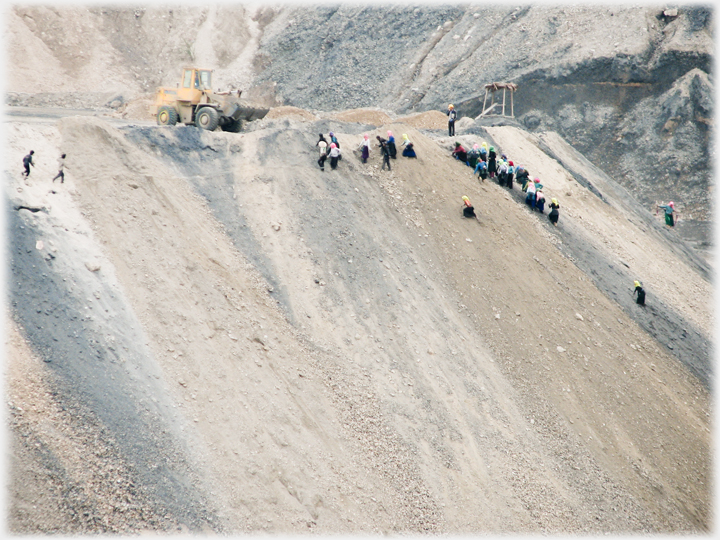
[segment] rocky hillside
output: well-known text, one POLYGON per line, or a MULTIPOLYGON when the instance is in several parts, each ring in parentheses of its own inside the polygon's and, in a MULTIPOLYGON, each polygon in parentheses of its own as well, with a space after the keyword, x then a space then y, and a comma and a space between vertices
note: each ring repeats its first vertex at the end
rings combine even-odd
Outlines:
POLYGON ((336 5, 248 8, 223 5, 207 7, 89 8, 28 6, 8 10, 9 59, 13 68, 8 84, 9 102, 123 107, 139 96, 147 95, 142 107, 125 109, 144 117, 151 93, 158 84, 175 85, 181 67, 191 62, 216 69, 216 83, 224 88, 243 88, 247 96, 271 105, 289 105, 325 111, 374 106, 396 113, 444 110, 449 102, 457 104, 460 114, 474 118, 481 112, 484 83, 509 80, 520 85, 515 98, 515 115, 528 130, 557 132, 622 185, 651 212, 657 203, 674 199, 681 214, 679 234, 703 250, 711 241, 710 211, 711 159, 709 151, 713 112, 712 58, 714 22, 711 8, 687 5, 665 17, 660 6, 544 6, 504 7, 421 5, 360 6, 336 5))
POLYGON ((679 207, 708 204, 712 15, 705 8, 683 8, 671 19, 650 8, 526 7, 520 9, 425 6, 152 7, 147 9, 31 6, 7 9, 9 81, 4 193, 7 239, 5 346, 8 441, 7 529, 13 534, 184 533, 259 534, 706 534, 712 531, 712 269, 702 251, 663 224, 649 201, 670 191, 679 207), (189 62, 216 68, 216 85, 239 88, 274 108, 240 133, 206 132, 191 126, 159 127, 145 114, 154 85, 175 83, 178 69, 189 62), (468 146, 485 140, 542 179, 546 195, 561 201, 559 226, 524 205, 522 191, 479 180, 449 153, 456 140, 468 146), (516 119, 474 119, 482 82, 500 79, 517 81, 516 119), (392 160, 392 171, 383 171, 376 146, 365 165, 356 156, 363 134, 384 135, 389 131, 412 138, 419 158, 392 160), (333 130, 344 152, 337 170, 317 167, 317 133, 333 130), (447 137, 443 108, 452 100, 464 114, 454 138, 447 137), (19 163, 31 147, 36 163, 29 178, 21 177, 19 163), (647 306, 637 306, 631 291, 637 278, 647 289, 647 306), (62 152, 68 153, 65 183, 51 183, 62 152), (480 220, 462 218, 461 196, 472 199, 480 220), (652 175, 652 159, 669 166, 670 180, 652 175), (324 76, 322 88, 311 88, 309 73, 324 76))
POLYGON ((373 111, 346 111, 355 123, 288 109, 289 114, 251 124, 246 134, 210 133, 191 127, 138 126, 92 118, 16 120, 9 125, 10 163, 18 162, 29 144, 36 150, 37 165, 28 181, 6 169, 11 316, 8 327, 11 458, 9 526, 14 533, 188 531, 301 533, 655 533, 707 531, 710 526, 709 344, 711 331, 709 268, 655 221, 555 134, 540 138, 512 126, 487 126, 481 136, 533 170, 563 207, 559 228, 524 206, 521 192, 474 179, 468 168, 448 156, 452 139, 401 122, 372 126, 373 111), (388 131, 411 134, 420 158, 394 160, 391 172, 381 171, 376 149, 365 166, 352 152, 364 134, 388 131), (335 130, 346 153, 337 171, 316 167, 315 132, 335 130), (67 183, 50 185, 55 154, 69 152, 67 183), (633 304, 632 281, 640 277, 649 291, 645 310, 633 304), (476 205, 481 221, 462 219, 460 197, 466 193, 476 205))

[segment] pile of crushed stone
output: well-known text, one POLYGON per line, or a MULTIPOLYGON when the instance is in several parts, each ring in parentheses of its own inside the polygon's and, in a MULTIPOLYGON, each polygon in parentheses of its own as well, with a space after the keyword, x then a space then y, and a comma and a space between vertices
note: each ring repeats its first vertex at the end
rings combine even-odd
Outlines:
POLYGON ((309 121, 315 121, 319 118, 307 110, 292 106, 280 106, 271 108, 265 117, 265 118, 270 119, 289 117, 293 117, 299 119, 309 121))
POLYGON ((447 128, 448 123, 447 115, 440 111, 432 110, 406 117, 399 118, 398 121, 418 129, 442 129, 447 128))

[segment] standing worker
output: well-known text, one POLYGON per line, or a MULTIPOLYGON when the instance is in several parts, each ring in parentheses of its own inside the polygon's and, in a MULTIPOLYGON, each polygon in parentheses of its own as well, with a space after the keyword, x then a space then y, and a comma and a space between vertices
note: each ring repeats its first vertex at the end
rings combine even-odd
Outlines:
POLYGON ((637 295, 636 303, 640 305, 645 305, 645 292, 642 286, 641 282, 637 281, 634 282, 635 288, 633 294, 633 296, 637 295))
POLYGON ((455 135, 455 122, 457 115, 453 104, 450 104, 448 108, 447 115, 449 119, 448 122, 448 132, 451 137, 455 135))
POLYGON ((488 172, 491 179, 495 177, 497 170, 496 154, 494 146, 490 146, 488 153, 488 172))
POLYGON ((390 158, 395 159, 396 159, 397 151, 396 145, 395 143, 395 139, 391 131, 388 130, 387 135, 388 133, 388 139, 387 144, 390 158))
POLYGON ((327 142, 324 137, 322 133, 319 135, 319 139, 316 145, 319 149, 319 156, 318 163, 320 167, 321 171, 324 171, 324 163, 327 157, 327 142))
POLYGON ((384 170, 386 165, 389 171, 391 170, 390 161, 390 154, 388 146, 387 141, 379 136, 375 136, 378 140, 382 155, 383 161, 382 165, 381 170, 384 170))
POLYGON ((337 168, 337 163, 341 156, 340 150, 335 143, 330 143, 330 150, 329 155, 330 159, 331 169, 334 170, 337 168))
POLYGON ((33 160, 32 157, 34 154, 34 150, 31 150, 23 159, 23 165, 25 170, 23 171, 22 175, 26 177, 29 177, 30 171, 30 165, 34 166, 33 160))
POLYGON ((665 224, 671 227, 674 227, 675 222, 673 214, 675 210, 673 201, 672 201, 665 205, 662 204, 657 206, 656 213, 657 216, 657 210, 661 208, 665 210, 665 224))
POLYGON ((369 140, 369 136, 366 134, 364 134, 363 142, 361 143, 362 151, 361 158, 363 163, 366 163, 369 156, 369 147, 370 145, 369 140))
POLYGON ((57 178, 61 178, 61 183, 64 183, 64 174, 65 162, 66 154, 62 154, 60 158, 58 158, 58 171, 59 171, 56 176, 52 179, 53 183, 57 178))

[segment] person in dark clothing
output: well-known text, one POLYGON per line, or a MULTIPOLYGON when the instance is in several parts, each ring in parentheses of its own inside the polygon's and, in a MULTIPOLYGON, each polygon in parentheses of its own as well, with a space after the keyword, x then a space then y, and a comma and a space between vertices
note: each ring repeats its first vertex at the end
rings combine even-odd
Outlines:
POLYGON ((397 150, 395 142, 395 139, 391 131, 388 131, 388 140, 387 142, 389 154, 390 158, 395 159, 396 159, 397 154, 397 150))
POLYGON ((455 121, 457 117, 457 114, 454 108, 454 105, 450 104, 448 108, 447 115, 449 119, 448 122, 448 132, 451 137, 455 135, 455 121))
POLYGON ((456 141, 454 151, 452 152, 452 156, 464 163, 467 164, 467 153, 460 143, 456 141))
POLYGON ((487 170, 487 164, 486 162, 482 160, 478 160, 474 173, 477 173, 480 178, 484 182, 488 175, 487 170))
POLYGON ((517 166, 516 171, 516 181, 523 187, 523 191, 526 191, 526 184, 529 178, 529 172, 525 168, 521 166, 517 166))
POLYGON ((555 226, 557 226, 559 215, 559 204, 556 198, 552 198, 551 203, 549 207, 550 208, 550 212, 548 216, 550 222, 555 226))
POLYGON ((473 217, 479 221, 479 219, 474 210, 474 208, 470 202, 468 196, 462 196, 463 204, 463 217, 467 218, 471 218, 473 217))
POLYGON ((509 189, 513 189, 513 180, 515 172, 514 164, 513 161, 509 161, 507 170, 506 175, 505 184, 509 189))
POLYGON ((388 146, 387 141, 379 136, 376 136, 379 142, 379 145, 383 159, 383 163, 381 169, 384 170, 386 165, 389 171, 391 170, 390 161, 390 152, 388 146))
POLYGON ((408 134, 403 134, 403 141, 401 145, 405 147, 402 152, 402 156, 412 158, 417 158, 416 152, 415 152, 413 143, 409 139, 408 134))
POLYGON ((328 144, 322 133, 320 134, 319 139, 316 145, 319 149, 319 155, 318 164, 323 172, 324 170, 324 164, 327 158, 328 144))
POLYGON ((496 174, 497 170, 497 158, 494 146, 490 146, 488 153, 488 173, 490 178, 494 178, 496 174))
POLYGON ((23 165, 25 170, 23 171, 22 175, 26 177, 29 177, 30 171, 30 166, 34 166, 33 160, 34 150, 31 150, 28 155, 26 155, 23 159, 23 165))
POLYGON ((634 282, 635 287, 634 291, 633 296, 637 295, 636 303, 640 305, 645 305, 645 292, 642 285, 638 280, 634 282))
POLYGON ((336 145, 335 143, 331 143, 330 146, 329 156, 330 158, 331 170, 336 170, 338 161, 341 157, 340 149, 336 145))

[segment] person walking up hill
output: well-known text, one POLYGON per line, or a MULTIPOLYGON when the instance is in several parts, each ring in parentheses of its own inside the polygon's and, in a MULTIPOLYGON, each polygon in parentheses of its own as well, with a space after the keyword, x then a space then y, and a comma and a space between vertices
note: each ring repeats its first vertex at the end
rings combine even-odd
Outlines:
POLYGON ((66 154, 62 154, 60 158, 58 158, 58 171, 57 175, 52 179, 53 184, 57 178, 61 178, 61 183, 64 183, 64 174, 65 162, 66 154))
POLYGON ((30 166, 34 166, 33 160, 34 150, 31 150, 25 157, 24 155, 23 162, 24 170, 22 174, 23 176, 28 177, 29 177, 30 171, 30 166))

